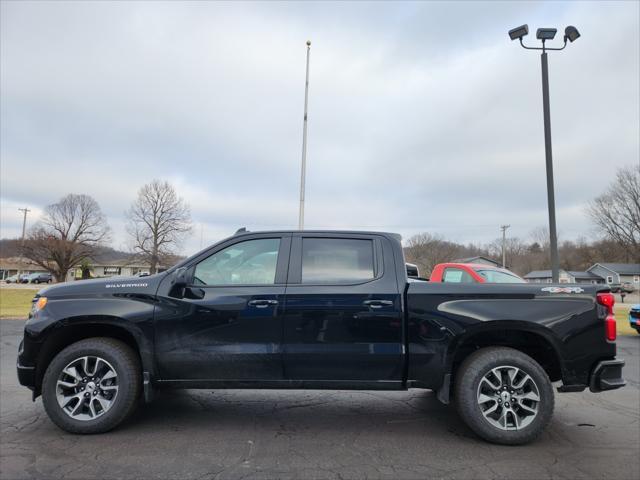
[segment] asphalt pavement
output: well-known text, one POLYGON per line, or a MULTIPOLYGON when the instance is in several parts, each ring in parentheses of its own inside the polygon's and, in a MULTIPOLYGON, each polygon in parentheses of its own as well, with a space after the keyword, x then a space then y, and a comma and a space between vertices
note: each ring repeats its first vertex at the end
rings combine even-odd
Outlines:
POLYGON ((441 405, 432 392, 417 390, 402 392, 294 391, 262 391, 256 390, 163 392, 151 405, 142 405, 133 419, 111 433, 88 436, 70 435, 58 429, 47 418, 40 399, 32 403, 30 391, 18 385, 15 370, 16 351, 24 321, 4 320, 0 322, 0 479, 38 478, 65 479, 212 479, 269 478, 358 479, 362 478, 417 479, 432 478, 577 479, 581 478, 640 479, 640 336, 619 338, 618 355, 628 361, 624 371, 628 384, 624 389, 599 394, 583 393, 556 394, 556 411, 550 427, 534 444, 517 447, 495 446, 480 440, 459 420, 453 408, 441 405))

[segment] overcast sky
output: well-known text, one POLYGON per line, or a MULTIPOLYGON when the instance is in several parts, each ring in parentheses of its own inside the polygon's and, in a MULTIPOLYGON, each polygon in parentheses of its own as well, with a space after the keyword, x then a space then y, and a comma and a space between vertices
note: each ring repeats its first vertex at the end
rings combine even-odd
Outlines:
POLYGON ((500 224, 512 224, 509 234, 525 238, 532 229, 547 224, 547 212, 539 54, 508 40, 508 29, 528 22, 527 43, 535 43, 536 27, 558 27, 557 45, 567 24, 575 25, 583 36, 561 52, 549 54, 551 103, 558 226, 562 240, 594 234, 584 211, 585 203, 604 190, 620 166, 640 163, 639 2, 354 2, 285 3, 115 2, 1 2, 1 237, 19 237, 22 221, 18 207, 31 208, 27 225, 33 225, 44 207, 68 193, 89 193, 100 203, 113 230, 113 247, 127 249, 123 216, 140 186, 156 177, 170 181, 191 206, 195 227, 182 252, 191 253, 245 226, 252 230, 297 226, 304 85, 305 40, 312 40, 309 112, 306 227, 390 230, 408 235, 427 230, 461 242, 488 242, 498 237, 500 224))

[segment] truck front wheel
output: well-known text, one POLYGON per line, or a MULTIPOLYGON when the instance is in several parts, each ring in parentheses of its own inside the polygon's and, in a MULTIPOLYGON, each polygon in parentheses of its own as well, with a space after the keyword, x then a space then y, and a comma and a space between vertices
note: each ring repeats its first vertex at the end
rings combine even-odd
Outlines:
POLYGON ((140 396, 141 386, 140 364, 136 353, 126 343, 110 338, 90 338, 72 344, 57 354, 48 367, 44 375, 42 389, 43 404, 50 419, 59 427, 71 433, 100 433, 113 429, 133 412, 140 396))
POLYGON ((457 372, 455 382, 454 399, 459 415, 472 430, 481 437, 491 442, 509 445, 516 445, 531 442, 542 432, 551 419, 554 407, 554 392, 547 374, 537 362, 527 355, 515 349, 503 347, 490 347, 478 350, 465 359, 457 372))

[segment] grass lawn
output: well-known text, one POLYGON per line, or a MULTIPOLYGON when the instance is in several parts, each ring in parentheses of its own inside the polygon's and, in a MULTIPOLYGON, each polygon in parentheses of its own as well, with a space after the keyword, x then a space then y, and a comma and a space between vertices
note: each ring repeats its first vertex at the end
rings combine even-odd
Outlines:
POLYGON ((26 318, 31 307, 31 302, 37 290, 33 289, 17 288, 0 288, 0 318, 26 318))

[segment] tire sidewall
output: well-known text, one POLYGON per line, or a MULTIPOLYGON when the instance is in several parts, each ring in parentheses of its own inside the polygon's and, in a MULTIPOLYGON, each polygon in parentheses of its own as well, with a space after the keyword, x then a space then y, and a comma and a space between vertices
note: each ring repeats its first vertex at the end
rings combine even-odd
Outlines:
POLYGON ((460 415, 470 428, 482 438, 495 443, 513 445, 527 443, 535 439, 544 429, 552 417, 554 406, 554 394, 552 385, 546 373, 535 360, 523 353, 509 348, 487 348, 476 352, 465 367, 456 383, 456 406, 460 415), (477 393, 480 382, 484 375, 494 368, 507 365, 519 368, 531 376, 538 388, 540 396, 537 416, 528 426, 519 430, 502 430, 489 423, 485 418, 477 401, 477 393))
POLYGON ((123 351, 111 342, 97 339, 90 339, 73 344, 62 351, 52 361, 45 372, 42 389, 43 404, 48 415, 54 423, 64 430, 74 433, 98 433, 107 431, 113 428, 126 418, 130 409, 131 396, 138 396, 138 389, 136 383, 138 379, 131 375, 132 371, 131 360, 127 355, 123 355, 123 351), (109 362, 115 370, 118 377, 118 391, 114 402, 107 412, 93 420, 78 420, 67 415, 59 405, 56 396, 57 381, 62 370, 72 361, 83 356, 98 356, 109 362))

